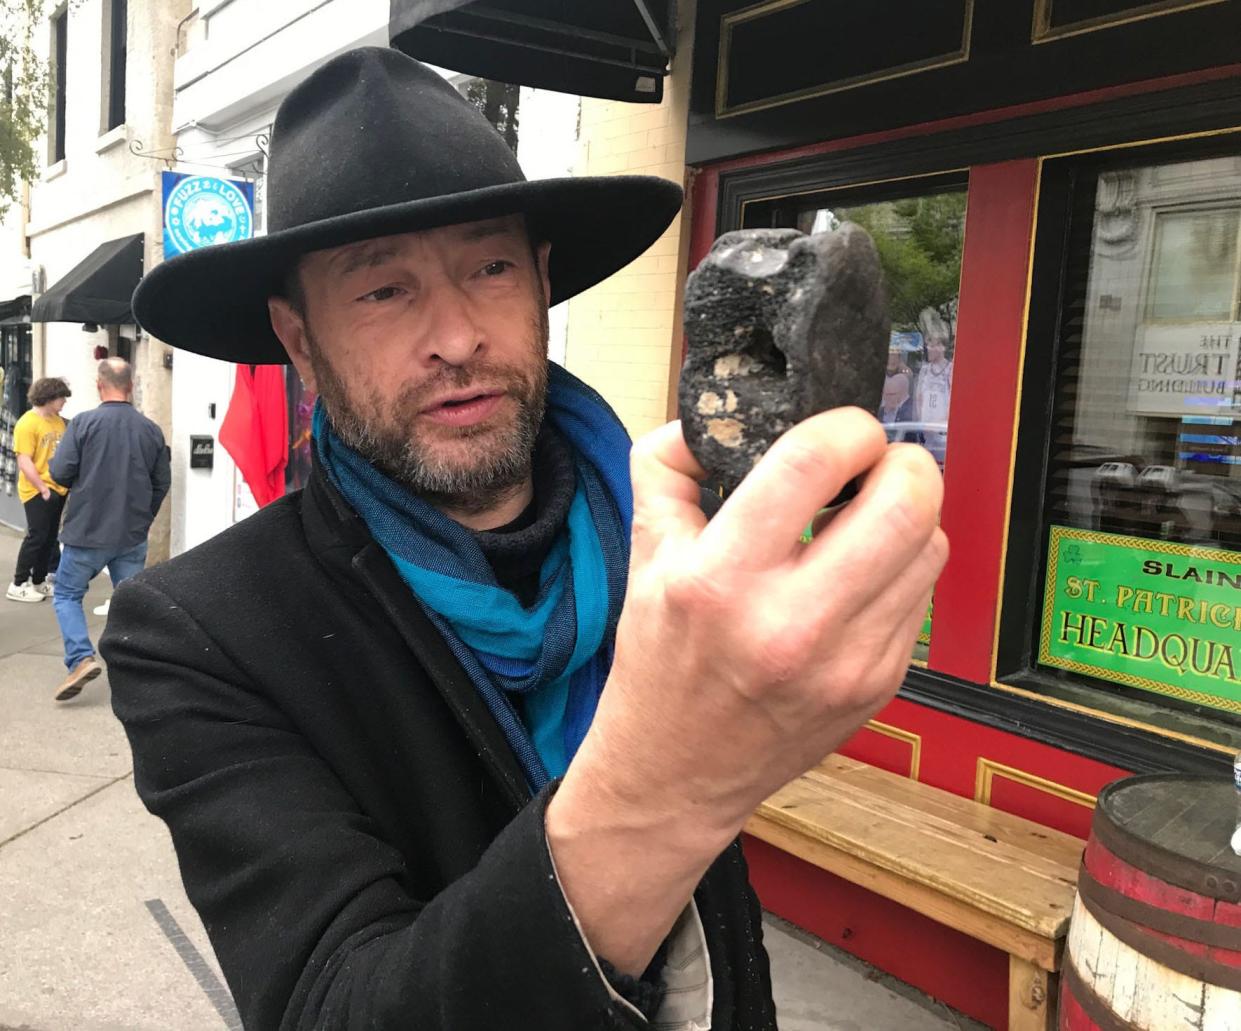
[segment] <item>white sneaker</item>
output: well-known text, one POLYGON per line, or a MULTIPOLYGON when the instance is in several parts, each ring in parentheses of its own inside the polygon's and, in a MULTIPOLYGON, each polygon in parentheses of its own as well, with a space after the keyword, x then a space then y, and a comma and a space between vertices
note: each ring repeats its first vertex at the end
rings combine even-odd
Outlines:
POLYGON ((8 600, 27 603, 38 603, 45 600, 44 593, 28 581, 20 585, 9 584, 6 594, 8 600))
POLYGON ((49 579, 40 584, 32 584, 33 588, 45 597, 50 599, 54 594, 54 588, 52 583, 49 579))
POLYGON ((108 615, 110 608, 110 598, 100 605, 93 608, 92 611, 94 615, 106 617, 108 615))

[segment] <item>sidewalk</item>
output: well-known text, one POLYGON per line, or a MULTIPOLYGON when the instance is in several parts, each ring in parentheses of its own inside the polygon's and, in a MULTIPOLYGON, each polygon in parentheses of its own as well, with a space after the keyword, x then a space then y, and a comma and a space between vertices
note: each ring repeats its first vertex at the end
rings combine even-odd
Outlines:
MULTIPOLYGON (((93 681, 75 701, 56 704, 52 696, 65 671, 52 603, 22 604, 0 600, 0 915, 0 1031, 195 1031, 239 1026, 199 920, 185 897, 167 831, 143 809, 133 790, 130 755, 123 731, 112 714, 106 676, 93 681), (214 998, 232 1021, 222 1017, 204 987, 218 989, 214 998)), ((95 641, 105 621, 89 612, 112 593, 106 575, 94 582, 85 603, 95 641)), ((0 574, 10 577, 20 538, 0 527, 0 574)))
MULTIPOLYGON (((99 677, 72 702, 56 704, 51 697, 64 672, 58 631, 50 602, 26 605, 0 600, 0 1031, 220 1031, 241 1028, 200 921, 184 895, 167 830, 143 809, 133 790, 130 755, 123 731, 111 713, 107 677, 99 677)), ((771 917, 765 926, 782 1031, 931 1031, 978 1027, 916 992, 771 917)), ((10 576, 20 538, 0 526, 0 575, 10 576)), ((88 612, 111 593, 106 576, 96 581, 86 599, 88 612)), ((95 640, 105 620, 91 616, 89 623, 95 640)))

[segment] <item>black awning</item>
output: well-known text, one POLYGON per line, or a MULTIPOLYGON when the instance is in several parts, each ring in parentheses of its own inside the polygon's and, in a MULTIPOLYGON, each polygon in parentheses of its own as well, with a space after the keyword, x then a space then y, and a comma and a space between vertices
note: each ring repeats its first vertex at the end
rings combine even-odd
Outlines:
POLYGON ((103 243, 83 261, 32 303, 31 322, 67 322, 117 325, 133 323, 134 319, 130 305, 132 295, 143 273, 144 233, 103 243))
POLYGON ((588 96, 636 102, 658 103, 662 98, 663 80, 674 45, 675 0, 390 0, 390 28, 391 45, 411 56, 448 69, 494 80, 588 96))
POLYGON ((22 295, 0 303, 0 325, 11 325, 28 323, 31 310, 31 297, 27 295, 22 295))

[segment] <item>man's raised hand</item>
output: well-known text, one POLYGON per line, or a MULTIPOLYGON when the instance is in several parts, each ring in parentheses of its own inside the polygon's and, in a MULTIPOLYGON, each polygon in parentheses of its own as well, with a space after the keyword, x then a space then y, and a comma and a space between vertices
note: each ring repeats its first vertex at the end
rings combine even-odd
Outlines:
MULTIPOLYGON (((548 812, 548 829, 557 862, 564 866, 557 838, 572 840, 565 853, 570 862, 593 826, 622 854, 625 830, 647 843, 629 861, 662 863, 683 891, 698 861, 703 871, 763 799, 833 751, 893 696, 901 681, 936 578, 947 559, 947 540, 938 525, 943 480, 928 452, 914 445, 889 445, 877 420, 857 409, 839 409, 807 419, 779 439, 708 524, 698 507, 700 469, 675 423, 636 443, 632 460, 635 507, 629 586, 617 636, 614 664, 593 725, 548 812), (805 545, 799 538, 821 507, 857 476, 865 481, 858 495, 805 545)), ((579 900, 568 875, 565 885, 591 940, 606 934, 614 952, 600 951, 617 965, 639 963, 648 943, 626 953, 624 936, 611 938, 606 907, 595 914, 587 897, 593 878, 578 881, 579 900)))

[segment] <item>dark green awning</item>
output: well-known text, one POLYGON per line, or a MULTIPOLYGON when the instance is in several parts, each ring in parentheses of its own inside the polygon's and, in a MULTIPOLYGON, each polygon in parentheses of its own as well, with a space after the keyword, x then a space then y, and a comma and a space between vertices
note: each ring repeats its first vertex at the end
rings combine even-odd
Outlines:
POLYGON ((132 295, 143 273, 144 253, 144 233, 103 243, 83 261, 33 302, 30 318, 32 322, 68 322, 107 325, 129 324, 135 322, 130 305, 132 295))
POLYGON ((588 96, 636 102, 657 103, 662 99, 663 81, 674 48, 675 0, 390 0, 390 38, 394 47, 416 58, 455 71, 494 80, 588 96))

